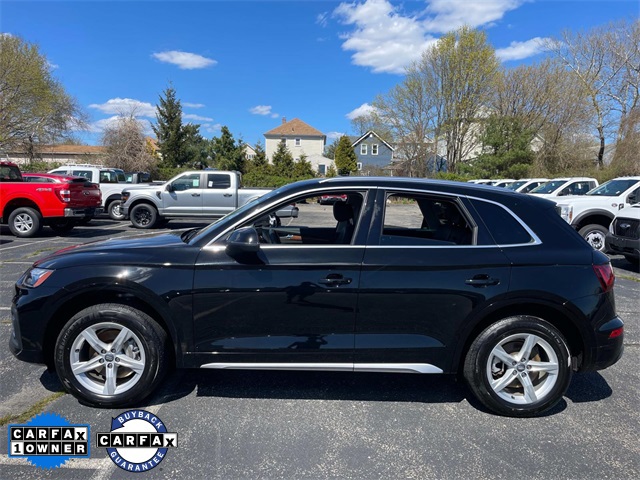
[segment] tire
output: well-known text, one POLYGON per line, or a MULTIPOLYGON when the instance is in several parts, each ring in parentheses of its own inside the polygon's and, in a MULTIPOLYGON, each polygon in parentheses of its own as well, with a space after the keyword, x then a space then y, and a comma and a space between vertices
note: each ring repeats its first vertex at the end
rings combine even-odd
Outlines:
POLYGON ((27 238, 36 235, 42 227, 42 215, 36 210, 29 207, 22 207, 14 210, 9 216, 8 221, 8 225, 11 232, 14 235, 21 238, 27 238))
POLYGON ((569 385, 572 374, 570 362, 570 352, 563 336, 553 325, 537 317, 525 316, 515 316, 501 320, 485 329, 472 343, 466 355, 464 366, 464 377, 475 397, 486 407, 497 414, 515 417, 527 417, 537 415, 551 408, 561 400, 569 385), (534 343, 528 348, 529 353, 521 351, 529 341, 534 343))
POLYGON ((70 232, 74 228, 76 224, 75 220, 69 219, 65 219, 61 220, 57 220, 53 221, 48 225, 55 233, 60 234, 64 234, 70 232))
POLYGON ((150 317, 137 309, 121 304, 101 304, 84 309, 70 319, 62 329, 56 341, 54 362, 58 376, 66 390, 85 404, 101 407, 122 407, 139 402, 151 393, 162 379, 167 369, 166 332, 150 317))
POLYGON ((109 217, 113 220, 124 220, 126 216, 122 213, 121 208, 122 200, 114 200, 109 204, 107 208, 109 217))
POLYGON ((592 224, 585 226, 579 230, 579 234, 596 250, 600 251, 604 253, 606 249, 605 244, 605 238, 608 232, 608 229, 600 225, 596 224, 592 224))
POLYGON ((130 212, 130 219, 133 226, 140 229, 151 229, 156 225, 158 218, 158 213, 155 207, 146 203, 141 203, 132 208, 130 212))

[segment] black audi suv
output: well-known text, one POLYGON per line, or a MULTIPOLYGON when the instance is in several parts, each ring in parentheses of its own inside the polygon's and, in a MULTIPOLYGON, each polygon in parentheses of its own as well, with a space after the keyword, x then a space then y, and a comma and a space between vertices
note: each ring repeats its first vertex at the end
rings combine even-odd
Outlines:
POLYGON ((613 289, 614 277, 608 258, 588 245, 559 215, 550 201, 497 188, 464 183, 397 178, 345 177, 298 182, 273 191, 202 229, 104 241, 67 248, 36 262, 16 283, 12 309, 13 332, 9 346, 17 358, 54 367, 65 388, 85 403, 110 408, 139 402, 159 385, 170 363, 183 368, 291 370, 457 374, 465 378, 472 392, 490 411, 509 416, 531 416, 547 410, 562 398, 574 372, 607 368, 620 358, 623 348, 623 322, 615 313, 613 289), (277 213, 292 203, 299 205, 298 218, 280 218, 277 213), (326 207, 314 201, 324 195, 339 196, 345 200, 326 207))

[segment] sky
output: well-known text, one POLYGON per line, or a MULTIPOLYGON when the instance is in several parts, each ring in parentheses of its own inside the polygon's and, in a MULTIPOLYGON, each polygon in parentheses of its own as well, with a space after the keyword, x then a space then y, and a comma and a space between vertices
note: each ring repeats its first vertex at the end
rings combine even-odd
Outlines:
POLYGON ((368 110, 376 95, 383 94, 402 81, 404 69, 443 34, 465 25, 483 30, 505 68, 541 61, 545 54, 540 45, 545 38, 558 38, 564 30, 584 31, 616 20, 640 18, 640 0, 428 0, 420 1, 358 0, 351 2, 322 0, 206 1, 58 1, 0 0, 0 33, 17 36, 40 47, 56 77, 90 117, 89 130, 75 135, 89 145, 99 145, 103 128, 120 115, 134 112, 148 131, 155 120, 155 107, 164 90, 172 84, 183 107, 183 122, 199 124, 201 134, 208 138, 219 135, 221 126, 226 125, 234 136, 252 145, 259 141, 264 145, 264 133, 280 125, 283 119, 298 118, 327 135, 327 144, 342 134, 354 134, 350 119, 368 110))

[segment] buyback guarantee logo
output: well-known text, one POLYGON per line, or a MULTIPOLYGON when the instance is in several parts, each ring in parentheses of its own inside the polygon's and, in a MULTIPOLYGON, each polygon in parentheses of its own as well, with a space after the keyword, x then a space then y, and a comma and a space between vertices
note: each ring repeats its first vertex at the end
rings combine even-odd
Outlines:
POLYGON ((90 430, 88 425, 72 425, 65 418, 53 413, 44 413, 34 417, 25 424, 15 424, 9 425, 8 433, 9 439, 9 457, 18 458, 25 458, 33 465, 40 468, 47 469, 60 467, 70 458, 75 457, 86 458, 90 455, 89 446, 90 430))
POLYGON ((157 466, 165 457, 169 448, 178 446, 178 433, 169 433, 161 419, 155 415, 144 410, 129 410, 112 419, 110 433, 98 433, 96 439, 98 447, 106 448, 110 458, 117 466, 128 472, 140 472, 147 471, 157 466))

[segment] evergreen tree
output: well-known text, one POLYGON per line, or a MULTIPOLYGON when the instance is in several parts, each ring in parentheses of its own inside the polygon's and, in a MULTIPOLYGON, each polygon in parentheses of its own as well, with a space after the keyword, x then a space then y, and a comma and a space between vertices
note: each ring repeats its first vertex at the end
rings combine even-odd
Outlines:
POLYGON ((262 144, 259 142, 254 145, 255 156, 251 162, 253 167, 263 167, 268 165, 268 162, 266 158, 266 153, 262 144))
POLYGON ((177 167, 186 164, 189 160, 185 141, 186 133, 183 127, 182 120, 182 109, 180 101, 176 97, 176 91, 171 85, 163 91, 164 95, 159 97, 159 103, 156 107, 156 125, 151 125, 158 141, 158 145, 164 167, 177 167))
POLYGON ((328 168, 325 175, 327 179, 328 178, 332 178, 337 176, 337 171, 334 165, 332 163, 328 168))
POLYGON ((293 158, 291 154, 284 143, 280 142, 275 153, 274 153, 272 158, 273 170, 274 175, 290 178, 292 175, 294 166, 294 162, 293 158))
POLYGON ((299 160, 294 163, 293 172, 293 179, 298 180, 310 178, 314 178, 315 176, 311 163, 307 160, 307 156, 304 154, 302 154, 299 160))
POLYGON ((357 157, 349 139, 346 135, 343 135, 339 141, 335 151, 335 165, 339 175, 348 175, 357 170, 357 157))
POLYGON ((212 138, 214 160, 216 168, 223 170, 230 170, 243 172, 245 168, 245 156, 244 149, 241 141, 237 143, 227 126, 223 126, 221 130, 221 136, 212 138))

